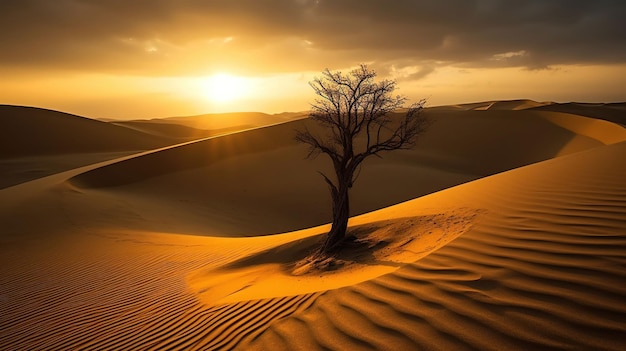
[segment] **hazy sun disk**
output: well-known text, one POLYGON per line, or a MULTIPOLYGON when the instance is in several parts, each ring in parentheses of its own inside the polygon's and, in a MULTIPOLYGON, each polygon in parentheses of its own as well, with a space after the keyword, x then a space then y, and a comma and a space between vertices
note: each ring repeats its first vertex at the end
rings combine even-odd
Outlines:
POLYGON ((244 78, 242 78, 223 73, 218 73, 207 78, 206 85, 206 93, 209 100, 215 103, 225 103, 234 101, 244 96, 247 89, 244 78))

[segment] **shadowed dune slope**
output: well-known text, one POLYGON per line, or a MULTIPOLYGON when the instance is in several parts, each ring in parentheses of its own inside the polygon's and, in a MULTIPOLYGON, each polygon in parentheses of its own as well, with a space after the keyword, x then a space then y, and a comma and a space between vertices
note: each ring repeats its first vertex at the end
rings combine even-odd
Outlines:
MULTIPOLYGON (((212 235, 256 235, 290 231, 326 223, 330 211, 326 186, 316 170, 329 171, 329 162, 322 155, 314 162, 304 159, 306 148, 294 142, 294 130, 310 124, 306 119, 282 124, 185 144, 95 169, 73 178, 70 182, 82 189, 101 189, 135 205, 143 218, 151 218, 153 212, 175 212, 184 218, 190 232, 201 234, 203 230, 212 235), (143 210, 148 203, 150 211, 143 210)), ((381 155, 383 159, 371 158, 366 161, 358 181, 352 190, 352 214, 356 215, 388 206, 488 175, 558 156, 626 139, 626 130, 609 122, 592 120, 578 116, 540 111, 443 111, 434 109, 424 111, 433 122, 432 128, 421 138, 414 149, 381 155)), ((176 231, 178 223, 167 229, 176 231)))
POLYGON ((259 153, 293 145, 293 138, 292 133, 299 124, 292 122, 274 126, 264 127, 239 133, 235 133, 219 137, 190 142, 116 163, 87 172, 72 179, 73 184, 85 187, 111 187, 139 182, 152 178, 189 169, 200 168, 222 160, 254 153, 259 153))
POLYGON ((98 152, 108 152, 152 149, 175 143, 170 139, 162 138, 103 122, 56 111, 30 107, 0 105, 0 158, 13 158, 27 156, 98 152))
POLYGON ((55 111, 31 107, 0 105, 0 189, 78 167, 124 156, 141 151, 179 143, 181 140, 165 136, 156 136, 112 124, 55 111))
POLYGON ((77 153, 68 154, 40 155, 20 157, 14 158, 0 159, 0 189, 12 186, 44 177, 76 168, 109 160, 119 159, 123 157, 137 153, 137 150, 130 151, 77 153))

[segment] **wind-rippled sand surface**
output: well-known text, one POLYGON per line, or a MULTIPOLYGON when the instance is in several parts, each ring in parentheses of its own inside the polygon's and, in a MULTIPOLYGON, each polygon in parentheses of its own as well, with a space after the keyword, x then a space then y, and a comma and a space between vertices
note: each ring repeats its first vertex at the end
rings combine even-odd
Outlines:
POLYGON ((417 262, 405 266, 393 273, 359 284, 325 293, 309 308, 275 323, 251 345, 261 349, 388 349, 392 344, 395 349, 623 349, 625 340, 626 292, 626 166, 613 161, 626 155, 626 143, 616 145, 516 170, 434 195, 452 198, 460 204, 473 205, 487 210, 471 231, 417 262))

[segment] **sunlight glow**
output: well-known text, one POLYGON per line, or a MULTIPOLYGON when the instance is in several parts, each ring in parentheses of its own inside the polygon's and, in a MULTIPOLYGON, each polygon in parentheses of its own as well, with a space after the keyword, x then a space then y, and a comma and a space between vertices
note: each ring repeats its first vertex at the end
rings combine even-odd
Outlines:
POLYGON ((211 102, 220 104, 227 103, 240 99, 246 96, 249 89, 244 78, 238 77, 223 73, 217 73, 207 78, 205 88, 206 96, 211 102))

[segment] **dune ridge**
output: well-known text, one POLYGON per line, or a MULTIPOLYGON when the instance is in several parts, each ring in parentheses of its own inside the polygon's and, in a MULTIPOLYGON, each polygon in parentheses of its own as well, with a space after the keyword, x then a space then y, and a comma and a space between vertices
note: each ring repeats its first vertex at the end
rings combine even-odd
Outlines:
POLYGON ((288 112, 276 114, 269 114, 258 112, 232 112, 228 113, 223 113, 207 114, 191 116, 181 116, 162 118, 157 118, 146 120, 130 120, 126 122, 152 123, 180 125, 201 130, 219 130, 236 128, 242 126, 246 126, 249 128, 275 124, 303 118, 307 116, 308 112, 288 112))
POLYGON ((595 104, 591 103, 555 103, 543 106, 537 106, 532 109, 538 110, 560 112, 573 114, 605 120, 625 126, 626 126, 626 117, 624 113, 624 103, 595 104))
POLYGON ((291 141, 287 131, 295 128, 294 121, 280 124, 260 127, 241 132, 236 132, 217 138, 207 138, 180 144, 154 152, 145 154, 84 173, 72 179, 72 184, 83 187, 102 187, 117 186, 131 183, 169 173, 173 173, 187 169, 203 167, 210 163, 235 155, 239 156, 251 153, 258 153, 285 146, 291 141), (127 171, 121 173, 122 168, 127 171))
POLYGON ((152 134, 157 136, 180 139, 181 142, 208 137, 213 137, 218 135, 225 134, 241 130, 250 129, 254 127, 253 125, 239 125, 217 129, 201 129, 187 126, 182 124, 168 123, 162 123, 147 121, 113 121, 109 123, 137 130, 145 133, 152 134))
POLYGON ((488 110, 521 110, 543 106, 553 104, 551 101, 539 102, 528 99, 514 99, 512 100, 498 100, 477 102, 465 103, 453 105, 436 106, 435 109, 460 110, 468 111, 471 110, 483 111, 488 110))
POLYGON ((108 121, 113 124, 126 127, 157 136, 188 140, 210 137, 242 130, 252 129, 264 126, 273 125, 299 119, 306 118, 308 114, 307 112, 288 112, 270 115, 265 113, 255 112, 234 112, 232 113, 223 113, 148 119, 132 120, 114 120, 108 121))

